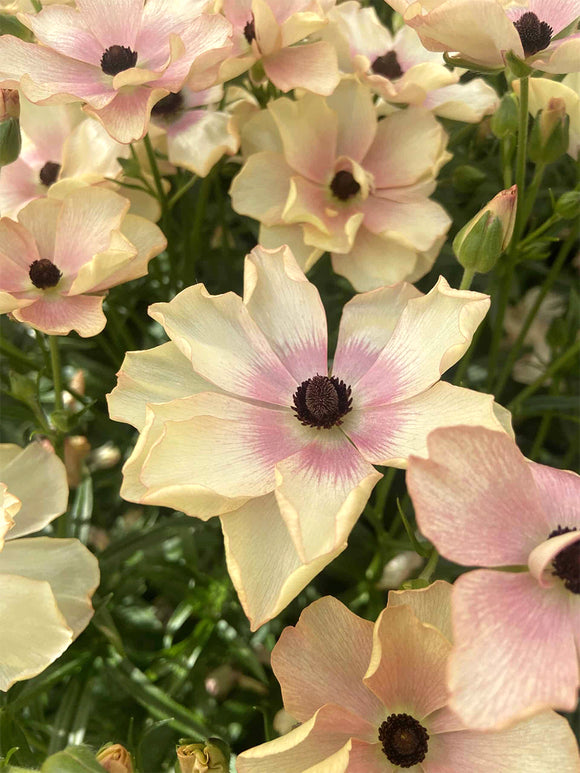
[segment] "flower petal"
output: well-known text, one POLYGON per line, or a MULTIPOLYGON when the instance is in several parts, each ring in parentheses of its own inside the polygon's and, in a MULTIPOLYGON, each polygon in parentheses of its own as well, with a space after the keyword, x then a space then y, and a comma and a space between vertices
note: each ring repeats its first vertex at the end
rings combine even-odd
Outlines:
POLYGON ((131 424, 139 430, 143 429, 145 424, 146 406, 150 403, 166 403, 178 398, 182 398, 203 392, 219 390, 193 371, 191 364, 171 341, 146 351, 127 352, 120 370, 117 375, 118 379, 117 385, 107 397, 110 417, 114 420, 131 424))
POLYGON ((0 219, 0 264, 2 271, 1 282, 3 291, 16 292, 32 287, 29 277, 29 269, 32 262, 39 259, 39 253, 33 237, 22 224, 15 222, 6 216, 0 219))
POLYGON ((375 624, 373 635, 373 651, 364 682, 377 696, 384 705, 385 716, 392 713, 407 713, 421 721, 429 714, 447 704, 446 666, 451 648, 450 642, 437 629, 422 623, 408 606, 395 606, 383 610, 375 624))
POLYGON ((377 131, 377 124, 376 113, 371 94, 368 89, 354 79, 344 79, 335 90, 333 94, 326 99, 327 104, 337 116, 337 156, 345 156, 359 163, 366 155, 372 143, 377 131))
POLYGON ((19 321, 24 322, 45 333, 52 335, 65 335, 74 330, 82 337, 90 337, 98 334, 106 326, 106 319, 102 309, 103 296, 82 295, 69 297, 62 295, 50 297, 46 295, 31 305, 13 312, 13 316, 19 321))
POLYGON ((61 5, 45 7, 39 13, 27 16, 27 23, 39 42, 65 56, 99 67, 105 48, 97 39, 90 28, 85 24, 80 13, 72 8, 61 5))
MULTIPOLYGON (((528 566, 531 574, 543 588, 550 588, 560 584, 560 580, 554 574, 551 567, 552 562, 557 556, 561 552, 576 542, 580 541, 580 531, 572 531, 548 539, 534 548, 530 554, 528 560, 528 566)), ((578 570, 580 574, 580 566, 578 570)))
POLYGON ((436 202, 426 198, 412 197, 408 200, 399 200, 390 197, 390 191, 377 196, 371 195, 361 206, 364 216, 364 224, 371 232, 399 240, 402 244, 420 251, 426 251, 432 249, 436 241, 446 234, 451 224, 451 220, 444 209, 436 202))
MULTIPOLYGON (((61 202, 51 198, 32 201, 21 210, 18 215, 18 220, 35 240, 37 257, 55 261, 55 251, 56 235, 61 207, 61 202)), ((28 261, 29 253, 26 258, 28 261)))
POLYGON ((400 591, 390 590, 388 598, 388 607, 406 605, 410 607, 415 615, 421 622, 432 626, 438 630, 451 642, 453 641, 451 619, 451 602, 452 584, 442 580, 437 580, 426 588, 400 591))
POLYGON ((326 41, 319 41, 311 43, 284 48, 273 54, 265 56, 262 61, 266 74, 275 86, 285 93, 296 88, 304 88, 316 94, 327 95, 332 93, 339 82, 340 78, 336 53, 332 45, 326 41))
POLYGON ((571 711, 576 706, 579 681, 579 668, 567 592, 543 589, 529 573, 514 574, 483 570, 463 574, 455 583, 453 599, 453 624, 455 636, 455 649, 450 662, 449 683, 452 695, 450 704, 467 726, 477 729, 499 729, 548 707, 571 711))
POLYGON ((281 512, 301 559, 308 562, 343 545, 366 503, 374 486, 382 476, 367 463, 339 429, 310 431, 314 439, 292 456, 288 456, 276 465, 276 496, 281 512))
MULTIPOLYGON (((90 600, 99 583, 100 577, 97 559, 76 539, 56 539, 45 537, 35 537, 7 542, 0 556, 0 575, 18 575, 41 582, 48 582, 59 610, 75 638, 85 629, 93 614, 93 609, 90 600)), ((31 613, 26 609, 25 618, 31 613)))
POLYGON ((170 303, 156 303, 149 307, 149 314, 161 324, 183 354, 189 359, 197 373, 223 389, 241 396, 289 407, 292 403, 292 396, 296 388, 296 382, 271 349, 266 338, 254 321, 238 296, 231 292, 215 296, 210 295, 203 285, 199 284, 181 291, 170 303))
POLYGON ((410 399, 387 405, 354 410, 344 418, 343 430, 355 444, 364 458, 374 464, 405 468, 411 455, 427 456, 427 436, 438 427, 453 427, 459 425, 480 425, 500 432, 503 428, 510 433, 509 422, 506 428, 506 410, 494 403, 493 396, 451 385, 446 382, 439 382, 431 388, 410 399))
POLYGON ((551 531, 560 526, 576 527, 580 528, 580 476, 574 472, 555 468, 531 462, 530 467, 533 478, 540 496, 540 501, 544 510, 551 531))
POLYGON ((508 565, 526 565, 530 551, 547 538, 550 530, 546 513, 538 496, 531 468, 511 438, 505 434, 478 427, 461 426, 438 429, 428 437, 429 459, 410 458, 407 476, 407 485, 414 504, 419 528, 444 556, 463 565, 499 566, 508 565))
POLYGON ((112 137, 119 142, 127 144, 142 139, 148 131, 151 108, 168 92, 163 88, 150 88, 146 86, 137 86, 123 91, 117 91, 114 98, 106 105, 97 109, 88 104, 83 108, 87 113, 100 121, 112 137))
POLYGON ((205 177, 221 157, 225 154, 232 155, 239 149, 239 138, 233 127, 232 117, 228 113, 204 111, 190 111, 202 113, 200 117, 190 123, 188 127, 182 126, 179 132, 168 131, 168 153, 170 162, 189 170, 200 176, 205 177))
POLYGON ((248 215, 258 220, 265 225, 275 225, 281 222, 283 212, 287 202, 290 189, 290 179, 293 172, 286 162, 281 154, 266 151, 252 154, 242 169, 234 179, 230 188, 233 209, 238 213, 248 215))
POLYGON ((302 612, 296 626, 285 628, 272 652, 272 668, 280 684, 286 710, 299 721, 304 722, 322 706, 328 703, 336 704, 374 724, 384 712, 381 701, 362 683, 369 664, 373 645, 373 623, 357 616, 335 598, 327 596, 312 603, 302 612))
POLYGON ((306 564, 299 557, 273 494, 268 494, 262 497, 254 498, 233 512, 220 516, 224 538, 228 570, 245 613, 250 621, 253 631, 279 614, 317 574, 345 549, 346 544, 341 544, 334 550, 306 564))
POLYGON ((453 84, 433 91, 428 94, 423 106, 431 110, 438 116, 453 120, 474 123, 480 122, 484 116, 493 114, 499 105, 499 98, 495 90, 481 78, 477 78, 467 83, 453 84))
POLYGON ((20 499, 22 506, 14 519, 15 525, 9 532, 8 539, 12 539, 38 531, 66 511, 68 500, 68 486, 65 466, 56 453, 39 442, 33 442, 23 449, 19 449, 19 453, 0 471, 0 479, 7 485, 9 492, 20 499))
POLYGON ((425 296, 410 299, 384 349, 368 371, 352 388, 355 408, 381 405, 413 396, 435 384, 443 373, 460 359, 469 346, 473 335, 488 310, 490 303, 489 297, 477 292, 453 290, 444 278, 440 277, 434 288, 425 296))
POLYGON ((76 5, 86 25, 101 43, 104 49, 114 45, 124 46, 134 49, 137 36, 140 29, 143 10, 143 0, 116 0, 115 13, 109 13, 101 0, 77 0, 76 5))
POLYGON ((322 255, 323 250, 305 244, 303 237, 303 232, 302 227, 298 224, 291 225, 271 226, 261 225, 258 240, 259 244, 266 248, 275 249, 285 245, 289 247, 295 258, 300 268, 304 271, 309 271, 322 255))
POLYGON ((244 274, 244 303, 252 318, 266 337, 273 350, 287 369, 295 377, 297 385, 314 375, 327 373, 327 330, 325 310, 316 287, 308 281, 298 266, 289 248, 284 246, 277 250, 266 250, 258 245, 246 258, 244 274))

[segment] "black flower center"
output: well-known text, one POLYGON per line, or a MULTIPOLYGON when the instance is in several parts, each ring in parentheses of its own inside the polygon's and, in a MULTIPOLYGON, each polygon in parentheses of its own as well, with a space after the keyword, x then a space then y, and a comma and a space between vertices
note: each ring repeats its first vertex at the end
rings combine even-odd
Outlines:
POLYGON ((552 27, 545 22, 539 20, 538 16, 530 11, 523 14, 514 24, 520 38, 524 52, 526 58, 535 54, 547 48, 550 44, 553 31, 552 27))
POLYGON ((61 278, 62 273, 54 263, 47 259, 34 260, 29 269, 29 277, 35 287, 40 289, 44 289, 56 286, 61 278))
POLYGON ((393 765, 403 768, 410 768, 424 760, 428 750, 428 742, 429 736, 425 728, 413 717, 404 713, 391 715, 381 725, 379 729, 379 739, 382 744, 384 754, 393 765))
POLYGON ((138 53, 125 46, 113 45, 105 50, 101 59, 101 68, 104 73, 108 75, 114 76, 123 71, 133 67, 137 64, 138 53))
POLYGON ((403 75, 403 71, 401 68, 395 51, 392 50, 379 57, 372 63, 371 68, 374 73, 381 75, 391 80, 399 78, 403 75))
POLYGON ((39 178, 41 183, 48 187, 49 186, 56 182, 61 166, 59 163, 48 161, 42 168, 39 174, 39 178))
MULTIPOLYGON (((553 574, 563 580, 565 587, 573 593, 580 594, 580 540, 561 550, 552 561, 553 570, 553 574)), ((577 531, 577 527, 559 527, 549 534, 549 539, 564 534, 577 531)))
POLYGON ((255 25, 255 21, 253 13, 251 19, 245 24, 244 28, 243 33, 246 39, 249 44, 256 38, 255 25))
POLYGON ((354 178, 351 172, 343 170, 336 173, 330 185, 330 188, 334 196, 342 201, 345 201, 354 196, 360 191, 360 185, 354 178))
POLYGON ((182 110, 184 106, 184 99, 181 92, 169 93, 153 106, 151 113, 154 117, 162 118, 169 121, 176 117, 182 110))
POLYGON ((293 396, 293 410, 301 423, 306 426, 329 429, 342 423, 342 418, 352 409, 351 387, 335 377, 324 376, 317 374, 317 375, 301 383, 293 396))

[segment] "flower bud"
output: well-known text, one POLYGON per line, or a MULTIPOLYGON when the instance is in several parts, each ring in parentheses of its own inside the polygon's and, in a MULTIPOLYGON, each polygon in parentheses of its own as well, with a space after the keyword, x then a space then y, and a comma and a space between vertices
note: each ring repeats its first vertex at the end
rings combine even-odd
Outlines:
POLYGON ((225 744, 217 739, 209 739, 205 744, 201 743, 182 745, 177 747, 176 751, 181 773, 228 773, 229 769, 229 752, 225 744))
POLYGON ((580 190, 573 190, 566 192, 560 196, 556 203, 555 212, 563 218, 568 219, 574 219, 580 216, 580 190))
POLYGON ((508 246, 512 237, 514 227, 517 202, 517 186, 513 185, 510 189, 502 191, 498 194, 471 220, 459 231, 453 242, 453 250, 458 260, 463 267, 479 273, 485 273, 491 270, 500 255, 508 246))
POLYGON ((121 744, 113 744, 102 749, 98 752, 96 758, 100 765, 109 773, 133 773, 133 765, 130 753, 121 744))
POLYGON ((20 111, 19 95, 17 90, 13 89, 0 89, 0 167, 10 164, 18 158, 21 147, 21 139, 19 119, 20 111))
POLYGON ((518 126, 518 107, 516 95, 512 92, 507 92, 501 100, 499 107, 491 118, 491 128, 495 136, 502 139, 511 134, 517 134, 518 126))
POLYGON ((559 97, 554 97, 549 100, 547 107, 538 113, 531 131, 528 149, 530 159, 535 163, 551 163, 567 152, 569 141, 569 117, 566 113, 566 105, 563 99, 559 97))

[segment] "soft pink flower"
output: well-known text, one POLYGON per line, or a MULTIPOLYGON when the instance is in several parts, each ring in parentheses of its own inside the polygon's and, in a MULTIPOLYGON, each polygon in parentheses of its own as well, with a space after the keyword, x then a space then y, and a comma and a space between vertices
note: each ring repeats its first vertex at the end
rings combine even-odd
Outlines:
POLYGON ((402 26, 394 36, 379 20, 373 7, 362 8, 357 0, 347 0, 328 12, 331 23, 324 31, 324 36, 334 42, 339 52, 339 65, 344 72, 353 73, 389 103, 422 106, 445 118, 476 123, 486 115, 494 112, 499 103, 498 95, 493 88, 482 79, 476 78, 465 84, 459 83, 461 69, 451 70, 446 66, 442 55, 425 49, 416 32, 407 26, 402 26))
POLYGON ((576 706, 579 683, 580 614, 580 477, 573 473, 529 462, 506 435, 475 426, 436 430, 428 439, 429 459, 410 458, 407 480, 420 528, 446 558, 464 565, 494 567, 463 574, 454 585, 453 622, 456 647, 450 666, 451 706, 469 726, 480 728, 501 727, 549 706, 570 711, 576 706), (507 566, 519 567, 519 571, 498 571, 507 566))
POLYGON ((0 313, 11 312, 13 317, 49 334, 66 334, 75 329, 82 337, 97 335, 106 324, 102 304, 106 289, 146 274, 149 260, 164 249, 167 241, 158 227, 142 217, 128 214, 129 201, 109 190, 93 187, 81 187, 61 199, 51 196, 33 201, 20 211, 17 222, 7 218, 0 219, 0 313))
POLYGON ((296 626, 284 630, 272 653, 272 667, 281 687, 286 710, 302 724, 286 735, 238 755, 236 762, 238 773, 393 773, 407 769, 417 773, 532 773, 577 773, 579 758, 574 736, 566 720, 549 711, 501 732, 483 733, 467 729, 449 709, 445 673, 451 646, 448 621, 451 586, 441 580, 425 590, 390 593, 388 605, 374 624, 352 613, 333 597, 324 597, 304 609, 296 626))
POLYGON ((203 519, 221 515, 230 574, 254 628, 277 614, 325 566, 344 549, 349 534, 380 475, 372 464, 404 467, 410 453, 425 454, 427 433, 435 427, 466 422, 497 428, 510 427, 506 411, 493 403, 493 397, 440 382, 440 376, 463 355, 490 302, 483 294, 452 290, 443 277, 425 297, 411 285, 402 284, 354 297, 344 308, 331 377, 328 368, 326 317, 317 289, 307 281, 287 246, 273 252, 258 247, 246 258, 243 299, 231 293, 211 297, 202 284, 185 289, 170 302, 153 304, 149 314, 163 325, 172 341, 149 351, 129 353, 120 371, 118 385, 109 398, 110 417, 136 425, 141 435, 125 467, 121 495, 130 501, 169 506, 203 519))
POLYGON ((333 0, 252 0, 223 0, 222 12, 233 26, 233 45, 229 58, 220 66, 219 77, 221 81, 231 80, 259 62, 266 76, 280 91, 287 92, 295 88, 304 88, 315 93, 327 95, 332 93, 339 81, 336 52, 330 42, 319 40, 310 42, 309 37, 327 24, 326 10, 334 4, 333 0))
POLYGON ((59 5, 46 8, 36 15, 22 15, 22 19, 34 33, 40 44, 27 43, 10 35, 0 36, 0 83, 17 85, 33 103, 72 101, 85 101, 85 111, 99 119, 111 135, 120 142, 129 143, 146 135, 152 105, 170 92, 178 92, 193 68, 202 81, 208 67, 226 56, 231 26, 221 15, 200 13, 206 3, 195 0, 115 0, 114 9, 108 0, 77 0, 75 9, 59 5))
POLYGON ((554 40, 555 36, 580 17, 580 0, 523 0, 518 5, 507 0, 399 0, 388 0, 388 4, 403 15, 404 21, 416 30, 426 48, 432 51, 456 52, 464 59, 487 68, 504 68, 506 53, 511 52, 537 69, 554 73, 576 72, 580 70, 580 34, 573 34, 554 40))
POLYGON ((451 221, 441 206, 428 198, 435 188, 437 171, 451 158, 445 149, 447 136, 438 121, 426 110, 413 107, 378 120, 370 89, 351 78, 345 79, 330 98, 307 94, 294 102, 284 97, 269 104, 268 109, 251 118, 243 128, 243 143, 247 161, 231 185, 232 204, 235 210, 261 221, 260 243, 272 248, 289 243, 302 267, 307 271, 325 250, 331 252, 334 270, 348 278, 356 290, 363 291, 404 280, 415 281, 429 270, 445 238, 451 221))
POLYGON ((152 123, 161 134, 157 141, 165 151, 171 163, 189 170, 202 177, 206 176, 214 165, 224 154, 233 155, 239 149, 239 135, 232 114, 211 108, 203 109, 203 106, 218 104, 224 94, 221 85, 201 91, 194 91, 187 87, 166 96, 153 107, 151 117, 152 123))

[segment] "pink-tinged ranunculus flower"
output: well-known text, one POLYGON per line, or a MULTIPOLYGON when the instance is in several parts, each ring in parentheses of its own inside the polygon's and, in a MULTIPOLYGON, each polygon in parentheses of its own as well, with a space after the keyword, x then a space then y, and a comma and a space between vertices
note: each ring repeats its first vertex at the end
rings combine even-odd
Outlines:
POLYGON ((68 491, 65 466, 51 449, 38 442, 33 442, 24 449, 12 444, 0 444, 0 690, 5 691, 15 682, 37 675, 61 655, 87 625, 93 614, 91 598, 99 582, 98 563, 92 554, 76 539, 57 539, 26 536, 43 528, 67 509, 68 491))
POLYGON ((507 0, 400 0, 387 0, 388 4, 403 15, 404 21, 416 30, 426 48, 435 51, 458 53, 462 59, 487 68, 504 68, 506 54, 511 52, 537 69, 555 74, 580 71, 580 34, 575 34, 553 39, 580 17, 580 0, 523 0, 517 4, 507 0))
POLYGON ((45 8, 38 14, 20 16, 37 37, 38 44, 28 43, 9 35, 0 36, 0 83, 17 85, 33 103, 82 101, 86 112, 100 120, 112 137, 125 144, 141 138, 147 133, 150 111, 154 104, 169 93, 179 91, 192 69, 199 72, 200 80, 210 66, 227 55, 231 26, 221 15, 201 13, 207 3, 193 0, 115 0, 114 10, 108 0, 77 0, 75 9, 58 5, 45 8))
POLYGON ((500 99, 494 89, 482 79, 476 78, 465 84, 459 84, 462 69, 450 70, 445 64, 442 54, 429 51, 423 46, 416 32, 404 25, 394 36, 378 19, 375 9, 371 7, 362 8, 357 0, 347 0, 329 11, 330 24, 324 29, 324 36, 335 42, 339 55, 339 65, 344 73, 356 73, 361 80, 389 103, 422 106, 443 117, 456 120, 477 123, 486 115, 495 112, 500 99))
POLYGON ((296 626, 285 628, 272 653, 272 668, 279 682, 286 710, 301 723, 286 735, 240 754, 236 761, 238 773, 396 773, 405 770, 420 773, 541 773, 549 771, 577 773, 580 761, 574 735, 565 719, 548 710, 505 731, 484 733, 467 729, 450 709, 446 680, 446 667, 451 649, 449 628, 450 584, 438 581, 425 590, 390 593, 388 605, 374 624, 357 616, 336 599, 326 596, 304 609, 296 626))
POLYGON ((451 157, 445 150, 447 136, 438 121, 425 109, 410 108, 378 120, 371 91, 353 78, 346 78, 330 98, 307 94, 295 102, 283 97, 244 124, 242 135, 246 163, 231 185, 232 206, 236 211, 261 221, 260 243, 272 248, 288 243, 305 271, 326 251, 331 252, 334 270, 347 278, 359 292, 405 280, 416 281, 430 269, 451 222, 443 208, 427 197, 434 191, 437 172, 451 157))
POLYGON ((427 296, 406 283, 354 297, 345 307, 331 373, 328 368, 326 317, 317 289, 307 281, 287 246, 274 252, 258 247, 246 258, 243 299, 232 293, 211 297, 202 284, 185 289, 170 302, 151 305, 150 315, 162 324, 172 341, 149 351, 129 353, 120 371, 118 385, 109 398, 110 417, 133 424, 141 435, 125 467, 121 495, 130 501, 169 506, 203 519, 221 515, 229 571, 248 617, 255 628, 278 613, 325 566, 344 549, 349 534, 380 475, 372 464, 404 467, 410 453, 426 454, 426 435, 435 427, 467 422, 497 428, 508 425, 507 412, 494 404, 493 397, 440 382, 440 375, 462 356, 489 306, 489 298, 479 293, 455 291, 442 278, 427 296))
POLYGON ((51 196, 33 201, 20 211, 17 222, 5 217, 0 220, 0 313, 10 313, 17 320, 49 334, 68 334, 72 329, 84 337, 96 335, 105 327, 106 319, 102 310, 102 302, 107 289, 146 274, 149 260, 164 249, 166 241, 160 229, 145 218, 128 214, 129 201, 109 190, 93 187, 82 187, 72 191, 61 199, 51 196))
POLYGON ((430 539, 443 556, 462 565, 491 567, 463 574, 455 583, 453 598, 453 623, 456 646, 450 665, 451 706, 469 726, 480 728, 500 727, 547 707, 573 711, 578 699, 580 633, 580 476, 528 461, 506 435, 473 426, 436 430, 428 439, 429 459, 410 458, 407 480, 421 531, 430 539), (500 571, 509 566, 516 571, 500 571))
POLYGON ((233 79, 259 62, 266 77, 284 93, 296 88, 303 88, 315 93, 327 95, 332 93, 340 80, 336 54, 333 46, 327 41, 308 39, 328 23, 327 10, 334 4, 333 0, 223 0, 222 12, 233 26, 233 45, 228 59, 221 64, 218 78, 223 82, 233 79))
POLYGON ((151 117, 152 123, 160 133, 157 142, 172 164, 188 169, 201 177, 206 176, 214 165, 224 154, 233 155, 239 149, 239 136, 232 114, 203 106, 215 106, 222 99, 223 89, 220 85, 208 89, 196 92, 186 86, 178 92, 167 95, 153 107, 151 117))

